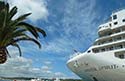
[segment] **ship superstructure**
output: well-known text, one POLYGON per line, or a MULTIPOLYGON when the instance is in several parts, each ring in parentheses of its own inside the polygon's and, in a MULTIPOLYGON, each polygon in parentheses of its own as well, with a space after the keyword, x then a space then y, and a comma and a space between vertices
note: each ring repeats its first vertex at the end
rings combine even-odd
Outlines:
POLYGON ((125 9, 124 9, 113 13, 112 14, 109 19, 110 20, 105 23, 100 25, 98 30, 98 34, 99 36, 95 41, 94 43, 86 52, 82 53, 76 53, 76 55, 71 58, 70 59, 67 63, 68 67, 75 73, 82 78, 87 81, 125 81, 125 9))

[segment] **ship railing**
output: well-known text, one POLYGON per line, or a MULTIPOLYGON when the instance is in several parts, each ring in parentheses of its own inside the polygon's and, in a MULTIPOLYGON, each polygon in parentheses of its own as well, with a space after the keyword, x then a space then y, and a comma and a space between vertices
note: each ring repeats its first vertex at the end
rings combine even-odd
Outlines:
POLYGON ((125 7, 120 7, 122 8, 119 8, 115 10, 112 11, 112 13, 115 13, 124 9, 125 9, 125 7))
POLYGON ((79 53, 81 52, 77 52, 75 53, 71 55, 70 54, 70 59, 71 59, 76 56, 81 54, 79 53))
MULTIPOLYGON (((121 7, 123 8, 119 8, 117 9, 112 11, 112 14, 125 9, 125 7, 121 7)), ((101 23, 104 24, 112 21, 111 17, 110 17, 106 19, 101 23)), ((100 27, 97 28, 100 29, 100 27)))

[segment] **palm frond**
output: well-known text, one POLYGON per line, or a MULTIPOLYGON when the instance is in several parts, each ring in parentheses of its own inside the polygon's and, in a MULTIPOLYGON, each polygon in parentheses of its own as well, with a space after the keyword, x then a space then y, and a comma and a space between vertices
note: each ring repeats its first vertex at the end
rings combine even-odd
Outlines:
POLYGON ((22 37, 20 38, 14 39, 11 41, 10 42, 10 43, 5 46, 7 46, 11 45, 17 42, 24 41, 31 41, 38 45, 40 49, 41 47, 41 45, 38 40, 35 39, 28 36, 24 36, 26 37, 22 37))
POLYGON ((36 27, 35 27, 37 31, 41 33, 44 37, 46 37, 46 33, 43 29, 36 27))
POLYGON ((11 57, 6 47, 5 50, 5 51, 8 56, 11 57))
POLYGON ((15 6, 10 10, 9 15, 8 21, 9 20, 10 20, 14 17, 17 12, 17 7, 15 6))
POLYGON ((19 51, 19 55, 22 56, 21 48, 20 47, 17 43, 10 44, 13 45, 11 46, 17 47, 19 51))
POLYGON ((17 26, 18 27, 19 25, 20 28, 24 28, 28 30, 29 30, 30 33, 36 38, 40 37, 39 36, 36 29, 35 28, 35 27, 29 24, 24 22, 20 22, 17 26))
POLYGON ((19 22, 24 20, 24 18, 25 20, 27 16, 31 15, 31 13, 28 13, 20 16, 16 19, 14 20, 19 22))
POLYGON ((32 41, 33 42, 39 46, 39 48, 41 48, 41 44, 38 42, 39 41, 33 38, 28 38, 24 37, 22 38, 16 39, 15 42, 22 41, 32 41))
POLYGON ((17 18, 18 19, 13 20, 13 23, 12 21, 10 25, 15 26, 19 23, 26 19, 26 17, 30 15, 32 13, 28 13, 23 15, 22 15, 17 18))
POLYGON ((22 55, 21 49, 19 45, 18 46, 18 42, 23 41, 30 41, 34 43, 39 46, 40 49, 41 47, 41 45, 39 41, 38 40, 39 36, 40 38, 39 34, 42 34, 44 38, 45 36, 46 38, 46 32, 42 29, 38 27, 36 27, 28 23, 24 22, 24 21, 31 13, 24 14, 20 16, 15 19, 14 20, 14 16, 15 16, 17 12, 17 7, 15 6, 11 8, 13 9, 10 9, 8 2, 6 5, 5 2, 1 2, 0 0, 0 47, 4 47, 5 49, 6 55, 7 53, 9 57, 10 56, 8 51, 7 48, 10 44, 11 45, 18 48, 20 56, 22 55), (32 35, 28 35, 27 32, 30 32, 31 34, 32 35))
POLYGON ((1 11, 5 6, 5 3, 2 1, 0 1, 0 13, 1 11))
POLYGON ((5 17, 5 10, 1 10, 0 13, 0 30, 2 30, 3 26, 4 21, 3 23, 3 21, 5 17))

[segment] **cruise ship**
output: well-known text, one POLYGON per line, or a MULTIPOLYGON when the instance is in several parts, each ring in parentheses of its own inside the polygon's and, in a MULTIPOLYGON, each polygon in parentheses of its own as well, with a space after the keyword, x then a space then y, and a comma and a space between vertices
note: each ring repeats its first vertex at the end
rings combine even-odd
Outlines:
POLYGON ((121 9, 123 10, 116 11, 111 14, 108 21, 100 25, 99 24, 98 33, 98 37, 93 44, 88 50, 83 53, 79 53, 79 52, 76 53, 68 60, 67 65, 71 70, 85 81, 125 81, 125 9, 121 9))

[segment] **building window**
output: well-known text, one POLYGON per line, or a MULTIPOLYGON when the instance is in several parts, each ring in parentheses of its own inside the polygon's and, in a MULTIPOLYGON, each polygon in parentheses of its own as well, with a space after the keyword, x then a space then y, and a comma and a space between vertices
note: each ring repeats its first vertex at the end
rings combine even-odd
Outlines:
POLYGON ((125 19, 123 19, 122 22, 125 22, 125 19))
POLYGON ((117 15, 113 15, 113 20, 117 19, 117 15))
POLYGON ((114 22, 114 25, 117 25, 118 23, 119 22, 114 22))

